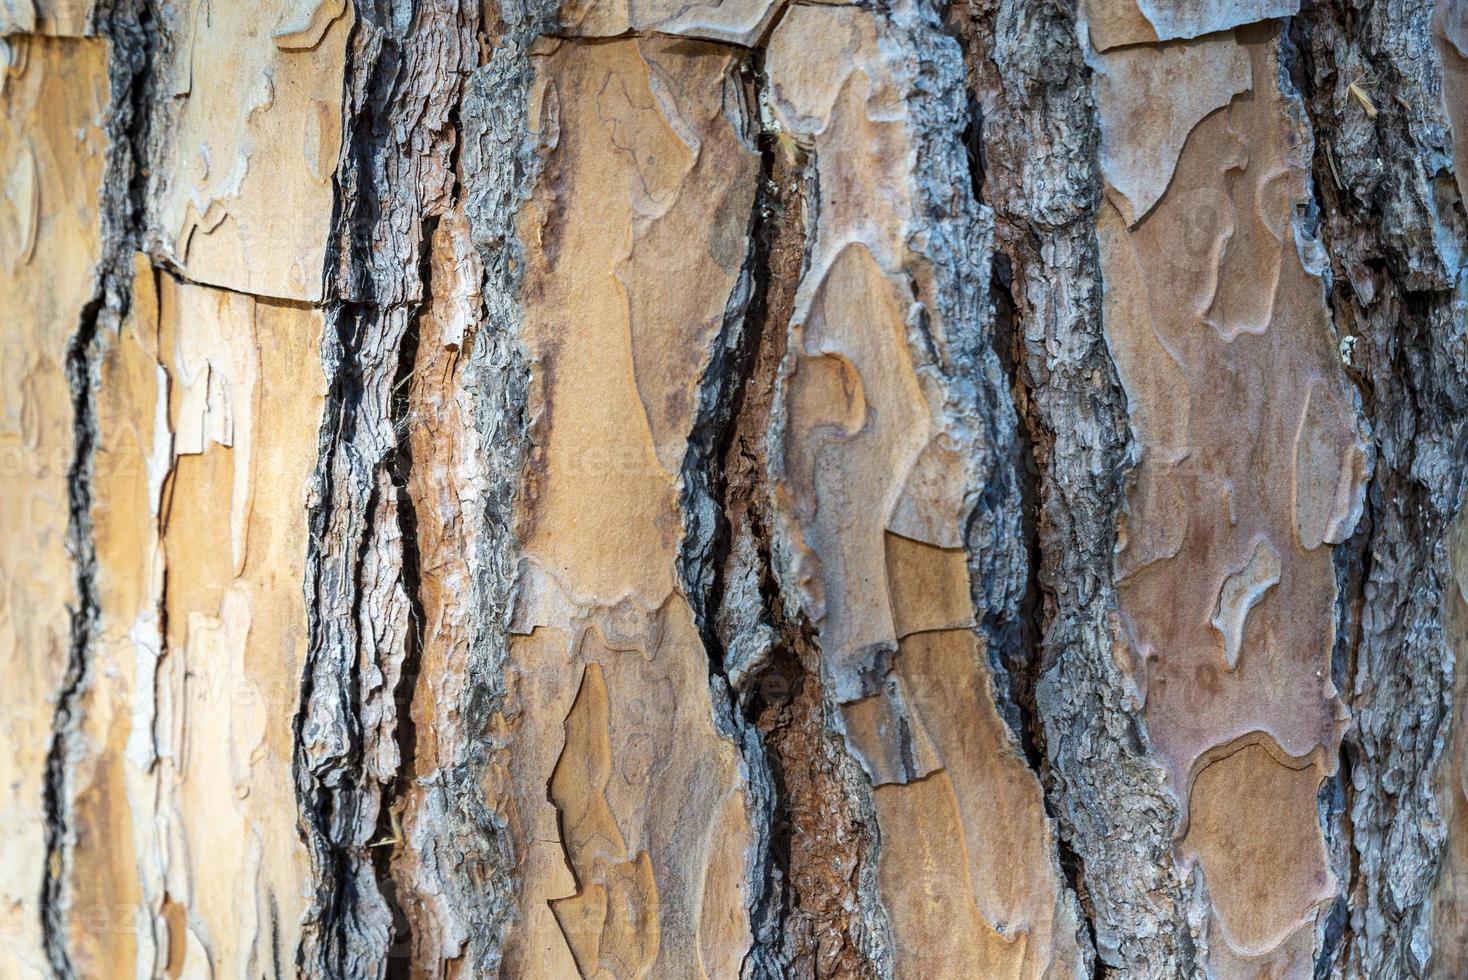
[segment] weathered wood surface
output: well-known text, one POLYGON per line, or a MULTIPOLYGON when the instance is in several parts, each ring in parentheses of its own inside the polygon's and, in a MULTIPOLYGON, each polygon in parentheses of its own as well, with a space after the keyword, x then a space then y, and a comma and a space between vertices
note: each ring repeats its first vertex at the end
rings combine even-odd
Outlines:
POLYGON ((4 719, 0 976, 1031 977, 1458 977, 1468 965, 1468 536, 1462 515, 1468 316, 1468 7, 1460 0, 898 0, 864 3, 770 0, 359 0, 0 0, 0 308, 10 313, 0 361, 0 608, 4 719))

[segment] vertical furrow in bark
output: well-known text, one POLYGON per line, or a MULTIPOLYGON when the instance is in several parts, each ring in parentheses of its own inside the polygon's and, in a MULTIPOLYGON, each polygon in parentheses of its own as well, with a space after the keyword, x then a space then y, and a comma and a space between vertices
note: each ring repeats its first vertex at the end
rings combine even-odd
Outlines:
POLYGON ((393 938, 387 966, 388 977, 405 977, 423 944, 413 931, 416 918, 405 909, 414 890, 414 875, 396 873, 414 850, 403 820, 419 769, 417 720, 412 710, 412 699, 421 677, 427 624, 423 596, 423 575, 417 502, 409 487, 415 475, 415 445, 410 433, 420 423, 413 411, 414 377, 420 362, 425 321, 431 317, 436 297, 432 289, 431 256, 440 219, 436 216, 426 220, 420 270, 424 296, 398 343, 396 374, 392 380, 390 418, 396 444, 386 460, 388 486, 383 490, 394 499, 388 515, 396 524, 397 539, 389 549, 399 592, 394 598, 406 620, 401 632, 391 637, 390 643, 402 645, 401 659, 386 679, 381 696, 392 701, 393 736, 398 752, 391 780, 385 780, 375 836, 370 844, 375 876, 393 916, 393 938))
POLYGON ((1007 260, 1016 328, 1017 402, 1039 472, 1038 544, 1043 633, 1036 671, 1037 740, 1044 751, 1047 793, 1068 845, 1079 862, 1078 879, 1101 962, 1127 976, 1188 976, 1197 968, 1181 882, 1169 855, 1178 823, 1178 803, 1159 787, 1160 771, 1141 736, 1137 705, 1115 660, 1117 593, 1110 573, 1123 487, 1119 477, 1130 449, 1125 400, 1103 334, 1096 220, 1099 134, 1087 69, 1076 41, 1075 13, 1069 5, 1045 2, 1002 2, 959 6, 951 17, 966 44, 971 83, 983 112, 984 199, 996 211, 997 249, 1007 260))
MULTIPOLYGON (((74 809, 77 790, 75 766, 84 750, 80 740, 83 723, 82 701, 96 644, 98 601, 96 554, 92 530, 92 489, 98 428, 96 406, 103 333, 117 333, 131 301, 132 253, 139 238, 141 161, 148 134, 145 102, 151 95, 152 14, 148 3, 124 1, 97 5, 90 31, 104 39, 107 83, 104 165, 99 188, 82 187, 82 196, 95 194, 95 219, 100 227, 93 278, 93 290, 67 346, 64 363, 71 404, 72 447, 66 469, 67 528, 66 544, 74 569, 69 645, 55 705, 44 775, 45 872, 40 889, 40 926, 49 968, 58 976, 73 975, 71 955, 73 851, 77 840, 74 809)), ((74 139, 85 141, 86 123, 82 122, 74 139)), ((83 64, 72 69, 84 80, 89 68, 83 64)), ((42 70, 63 69, 63 64, 43 65, 42 70)), ((60 466, 59 454, 51 465, 60 466)))
MULTIPOLYGON (((776 379, 786 351, 787 329, 804 262, 809 171, 793 141, 770 129, 767 115, 761 132, 762 164, 750 235, 752 287, 728 398, 733 411, 714 470, 723 535, 710 601, 720 668, 732 691, 747 757, 765 771, 756 830, 757 851, 751 868, 753 944, 741 971, 747 977, 871 975, 875 964, 864 953, 863 913, 851 893, 870 884, 876 834, 858 770, 829 722, 818 653, 809 625, 782 601, 772 565, 773 510, 768 475, 768 433, 776 379)), ((752 58, 753 92, 750 102, 768 112, 769 82, 761 50, 752 58)))
MULTIPOLYGON (((757 174, 737 50, 652 35, 593 43, 553 37, 546 10, 504 10, 506 33, 465 100, 465 163, 468 223, 487 267, 486 320, 464 379, 477 400, 476 419, 490 463, 490 550, 472 560, 486 613, 475 625, 474 649, 489 671, 483 697, 493 753, 478 762, 494 817, 514 843, 503 969, 536 974, 738 974, 754 941, 750 910, 767 778, 733 706, 707 620, 718 537, 710 465, 726 422, 750 282, 748 234, 757 174)), ((592 18, 565 29, 598 37, 618 29, 592 18)))
MULTIPOLYGON (((758 830, 761 846, 752 873, 754 942, 741 974, 750 977, 871 975, 874 963, 862 953, 860 919, 850 893, 868 878, 876 841, 855 764, 829 724, 819 657, 809 625, 782 602, 771 562, 773 517, 767 462, 769 425, 776 380, 786 350, 787 330, 805 258, 808 171, 794 142, 770 130, 767 116, 761 129, 762 163, 751 233, 752 288, 732 407, 736 411, 716 470, 721 524, 726 528, 712 602, 721 669, 752 732, 745 735, 746 757, 757 751, 768 770, 767 797, 758 830)), ((751 64, 755 90, 751 103, 768 112, 769 83, 761 50, 751 64)))
POLYGON ((326 976, 384 976, 394 944, 407 941, 400 890, 374 849, 400 846, 392 806, 411 726, 399 691, 412 689, 401 675, 422 625, 412 623, 415 584, 405 572, 401 492, 393 477, 403 458, 394 387, 406 379, 404 344, 426 299, 423 272, 433 220, 448 208, 454 191, 452 163, 460 85, 476 59, 475 14, 451 4, 383 4, 360 7, 348 58, 346 124, 338 180, 336 242, 327 262, 328 327, 322 346, 329 387, 313 494, 307 589, 310 642, 297 721, 296 779, 314 879, 299 956, 300 968, 326 976))
POLYGON ((1462 631, 1460 522, 1468 383, 1464 346, 1468 326, 1467 221, 1464 213, 1465 79, 1468 75, 1463 3, 1426 1, 1355 4, 1310 2, 1294 24, 1308 106, 1318 133, 1314 180, 1323 205, 1321 229, 1331 255, 1332 294, 1343 360, 1361 387, 1373 425, 1378 462, 1368 495, 1368 517, 1353 617, 1360 625, 1345 679, 1355 718, 1347 740, 1351 777, 1347 795, 1355 874, 1349 894, 1349 933, 1333 964, 1334 976, 1454 976, 1464 972, 1464 922, 1468 915, 1468 805, 1462 782, 1463 664, 1468 642, 1462 631))
MULTIPOLYGON (((697 409, 682 470, 682 510, 686 527, 678 558, 680 583, 689 596, 709 660, 710 692, 719 732, 739 746, 748 775, 746 808, 749 824, 744 890, 751 940, 737 967, 741 977, 775 977, 787 974, 780 880, 775 872, 775 818, 779 792, 761 733, 746 711, 749 686, 768 664, 774 637, 762 604, 758 581, 768 573, 767 551, 762 559, 744 511, 752 488, 739 482, 743 473, 729 471, 742 425, 746 425, 746 401, 751 372, 762 343, 771 286, 771 243, 779 238, 789 213, 773 191, 771 147, 763 141, 758 179, 743 233, 747 251, 696 395, 697 409)), ((760 56, 754 53, 741 62, 738 91, 730 87, 725 96, 740 100, 746 140, 754 142, 757 110, 763 96, 760 56)), ((738 227, 739 215, 727 214, 731 234, 738 227)))
POLYGON ((1003 663, 1028 575, 1013 473, 1014 413, 992 338, 988 288, 993 216, 974 199, 963 137, 968 121, 960 55, 928 3, 898 3, 889 11, 796 5, 787 10, 768 42, 769 107, 780 137, 809 154, 805 262, 774 390, 768 459, 773 505, 773 559, 787 615, 806 622, 820 665, 825 712, 856 764, 853 791, 880 843, 854 888, 863 953, 879 974, 940 975, 962 970, 1030 976, 1085 973, 1091 954, 1074 895, 1065 886, 1039 783, 999 708, 1009 700, 990 665, 1003 663))
POLYGON ((256 9, 182 4, 97 10, 96 26, 134 81, 112 85, 125 104, 116 114, 113 152, 134 157, 120 192, 103 200, 129 199, 127 234, 111 235, 110 288, 128 291, 126 304, 104 304, 91 354, 93 449, 87 517, 95 550, 95 617, 87 662, 70 706, 74 723, 66 755, 69 860, 57 862, 66 917, 59 936, 76 974, 189 975, 212 967, 245 975, 278 975, 296 947, 304 856, 294 824, 290 715, 295 703, 304 615, 299 592, 306 538, 302 492, 320 413, 320 316, 299 300, 320 298, 320 255, 301 243, 325 240, 326 214, 314 223, 308 206, 279 221, 283 201, 326 203, 339 142, 340 48, 349 17, 329 6, 303 45, 280 8, 256 9), (270 80, 241 90, 240 77, 270 80), (272 237, 271 229, 291 232, 290 243, 272 237))

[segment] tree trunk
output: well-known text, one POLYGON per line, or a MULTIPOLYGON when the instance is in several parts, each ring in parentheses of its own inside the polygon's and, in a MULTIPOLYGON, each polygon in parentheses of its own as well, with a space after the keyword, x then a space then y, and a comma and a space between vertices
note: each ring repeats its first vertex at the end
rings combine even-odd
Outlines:
POLYGON ((3 0, 0 4, 1 337, 1 845, 2 977, 1465 977, 1468 967, 1468 527, 1461 507, 1468 450, 1468 0, 802 0, 258 0, 3 0))

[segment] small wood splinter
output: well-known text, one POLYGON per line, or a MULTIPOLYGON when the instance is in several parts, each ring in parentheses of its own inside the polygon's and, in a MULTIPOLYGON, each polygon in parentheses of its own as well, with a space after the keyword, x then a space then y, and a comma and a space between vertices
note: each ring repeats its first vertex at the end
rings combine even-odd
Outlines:
POLYGON ((389 813, 392 835, 381 838, 366 845, 369 848, 392 846, 402 843, 403 835, 398 815, 396 810, 390 809, 389 813))
POLYGON ((1377 108, 1367 93, 1359 84, 1365 76, 1360 76, 1348 85, 1348 92, 1357 99, 1369 120, 1375 120, 1378 114, 1377 108))

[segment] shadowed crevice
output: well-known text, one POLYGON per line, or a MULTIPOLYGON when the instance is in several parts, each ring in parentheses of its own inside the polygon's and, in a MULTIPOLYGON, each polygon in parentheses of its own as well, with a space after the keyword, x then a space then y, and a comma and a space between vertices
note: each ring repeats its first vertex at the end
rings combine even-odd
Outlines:
POLYGON ((90 660, 99 617, 96 557, 91 518, 93 465, 98 433, 96 395, 100 369, 99 335, 104 331, 116 332, 130 310, 134 252, 139 246, 144 205, 146 151, 150 120, 147 109, 154 94, 153 61, 158 45, 154 15, 150 0, 124 0, 100 4, 94 15, 96 32, 108 42, 111 102, 106 124, 107 158, 99 200, 101 247, 94 294, 83 310, 65 355, 65 372, 71 396, 73 451, 67 474, 68 498, 67 547, 75 567, 76 607, 71 610, 70 635, 61 687, 57 696, 44 772, 43 803, 47 855, 45 880, 41 883, 40 924, 44 949, 55 975, 73 976, 67 941, 68 884, 72 872, 71 847, 73 843, 71 763, 81 724, 79 699, 89 680, 90 660))

